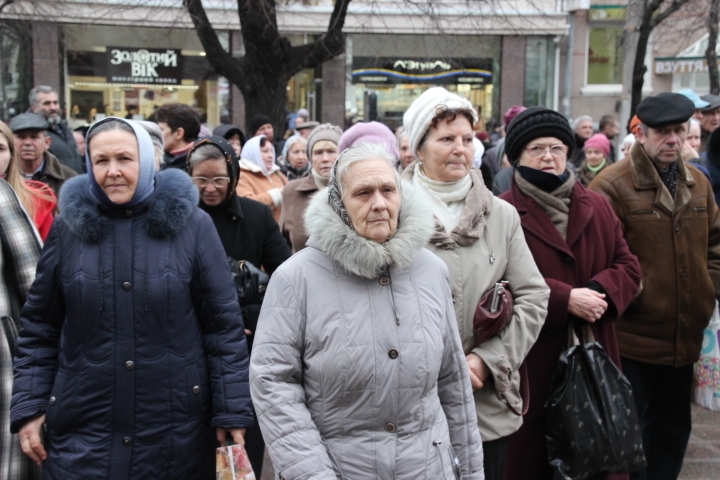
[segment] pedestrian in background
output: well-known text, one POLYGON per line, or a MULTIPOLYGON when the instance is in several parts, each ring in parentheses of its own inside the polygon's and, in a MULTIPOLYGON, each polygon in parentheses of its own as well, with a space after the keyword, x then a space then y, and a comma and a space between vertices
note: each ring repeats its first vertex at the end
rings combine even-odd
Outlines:
POLYGON ((280 168, 275 162, 275 152, 272 142, 263 134, 247 140, 241 152, 240 166, 241 174, 236 191, 238 195, 258 201, 270 207, 276 221, 279 221, 283 204, 282 190, 288 182, 287 177, 282 173, 280 168))
POLYGON ((297 134, 287 139, 283 148, 283 152, 281 156, 278 160, 284 167, 287 178, 290 181, 309 175, 310 166, 307 154, 307 139, 297 134))
POLYGON ((95 124, 88 132, 87 173, 66 184, 60 198, 61 210, 41 255, 36 277, 20 316, 22 326, 14 362, 15 374, 11 412, 11 431, 18 432, 24 453, 43 467, 44 478, 211 478, 215 471, 215 447, 226 442, 227 430, 235 441, 242 444, 244 429, 254 425, 248 386, 248 357, 240 309, 221 242, 209 217, 197 208, 198 193, 187 175, 174 169, 155 173, 153 145, 147 132, 132 121, 110 117, 95 124), (44 443, 39 437, 46 424, 44 443))
POLYGON ((485 185, 479 171, 472 168, 474 156, 474 125, 478 118, 469 101, 440 87, 434 87, 425 92, 413 102, 404 115, 403 122, 409 137, 410 147, 418 159, 404 171, 403 178, 413 184, 426 199, 435 220, 435 230, 425 247, 442 260, 449 270, 452 298, 466 364, 470 371, 474 400, 474 418, 480 429, 485 455, 484 473, 487 480, 503 480, 508 436, 517 430, 523 422, 520 368, 528 352, 536 340, 545 317, 548 298, 548 289, 536 267, 524 238, 517 212, 506 202, 494 197, 485 185), (483 294, 502 280, 508 281, 514 303, 512 321, 494 337, 478 346, 474 328, 474 315, 483 294))
POLYGON ((693 102, 677 93, 662 93, 645 99, 638 105, 637 114, 641 122, 637 140, 627 160, 607 168, 594 179, 589 187, 607 198, 620 220, 623 234, 631 251, 638 257, 642 270, 642 291, 627 311, 616 322, 623 372, 631 383, 641 427, 647 468, 632 477, 640 479, 676 478, 680 473, 691 430, 691 396, 693 377, 693 363, 699 359, 704 330, 708 324, 720 293, 720 216, 710 183, 700 171, 682 160, 681 151, 687 135, 688 121, 696 111, 693 102))
POLYGON ((610 142, 604 134, 595 134, 585 141, 583 149, 585 153, 585 157, 577 171, 577 179, 583 186, 587 187, 594 177, 603 169, 612 163, 610 159, 611 146, 610 142))
POLYGON ((305 228, 303 216, 312 195, 327 185, 333 165, 338 156, 338 144, 343 133, 341 128, 328 123, 317 126, 311 133, 307 142, 307 149, 311 167, 310 174, 302 178, 290 182, 283 188, 282 195, 284 207, 279 223, 283 235, 291 247, 294 254, 304 248, 308 238, 305 228))
MULTIPOLYGON (((568 327, 570 322, 579 333, 583 324, 590 324, 594 336, 617 366, 621 365, 613 321, 626 310, 638 292, 641 276, 637 258, 631 254, 623 237, 620 223, 606 200, 582 186, 567 165, 575 146, 571 126, 561 114, 543 107, 533 107, 518 115, 511 124, 506 139, 506 153, 514 168, 512 188, 500 197, 516 207, 532 255, 550 291, 547 316, 537 341, 530 351, 526 361, 530 386, 530 403, 521 428, 510 437, 506 479, 554 479, 546 448, 544 406, 559 357, 568 346, 568 327)), ((621 475, 610 478, 628 478, 621 475)))
POLYGON ((251 392, 275 470, 279 478, 408 478, 448 478, 483 479, 481 442, 475 420, 469 379, 456 324, 446 268, 440 260, 423 248, 434 229, 429 207, 412 185, 400 184, 394 157, 379 144, 363 143, 344 152, 333 168, 328 187, 313 197, 305 215, 309 246, 284 263, 271 279, 260 319, 251 365, 251 392))
POLYGON ((187 166, 187 155, 193 144, 200 134, 201 125, 200 118, 196 111, 189 106, 179 103, 169 103, 160 107, 154 114, 157 122, 163 134, 164 148, 166 154, 162 169, 173 168, 185 170, 187 166))

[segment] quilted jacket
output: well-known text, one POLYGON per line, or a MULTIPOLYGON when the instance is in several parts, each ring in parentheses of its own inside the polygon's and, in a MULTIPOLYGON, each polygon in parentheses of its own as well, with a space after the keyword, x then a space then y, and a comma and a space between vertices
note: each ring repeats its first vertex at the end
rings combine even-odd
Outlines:
POLYGON ((15 381, 11 411, 12 430, 17 431, 26 421, 45 413, 47 430, 44 444, 49 456, 44 465, 44 478, 153 479, 160 478, 213 479, 215 438, 214 427, 252 427, 253 421, 248 385, 248 358, 241 315, 221 242, 208 215, 197 208, 198 191, 184 172, 170 169, 157 175, 155 191, 148 201, 132 209, 101 210, 90 194, 86 174, 66 182, 60 199, 62 214, 55 220, 38 265, 37 276, 21 314, 22 326, 15 363, 15 381))
POLYGON ((310 236, 308 246, 278 268, 270 281, 258 326, 251 363, 251 389, 258 419, 276 471, 280 479, 455 479, 454 457, 466 480, 484 479, 482 450, 467 367, 456 324, 447 271, 442 261, 423 248, 433 230, 433 218, 423 198, 408 184, 404 186, 398 231, 383 245, 364 238, 346 225, 328 204, 327 190, 320 191, 311 201, 304 219, 310 236))

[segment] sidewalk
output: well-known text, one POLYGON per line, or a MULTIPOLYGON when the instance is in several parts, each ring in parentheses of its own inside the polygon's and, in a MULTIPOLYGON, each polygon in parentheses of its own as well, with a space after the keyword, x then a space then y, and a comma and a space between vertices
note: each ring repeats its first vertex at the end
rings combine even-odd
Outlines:
POLYGON ((684 466, 679 478, 681 480, 718 480, 720 476, 720 412, 713 412, 693 405, 693 429, 684 462, 684 466))
MULTIPOLYGON (((683 469, 678 480, 720 480, 720 412, 712 412, 700 407, 693 405, 692 409, 693 421, 693 429, 685 458, 683 469)), ((262 476, 261 480, 273 480, 274 474, 269 458, 266 453, 262 476)))

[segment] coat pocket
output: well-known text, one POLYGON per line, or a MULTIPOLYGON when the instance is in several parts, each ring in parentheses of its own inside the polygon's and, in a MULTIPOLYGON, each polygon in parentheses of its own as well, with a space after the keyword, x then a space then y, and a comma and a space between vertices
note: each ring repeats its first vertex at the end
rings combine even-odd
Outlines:
POLYGON ((73 418, 72 409, 72 402, 68 402, 65 390, 66 379, 68 375, 66 371, 58 369, 48 402, 46 413, 46 420, 47 428, 56 433, 61 433, 67 430, 70 426, 71 419, 73 418))
POLYGON ((187 366, 186 375, 186 389, 185 393, 187 400, 189 418, 196 418, 202 414, 202 401, 203 397, 207 392, 202 391, 206 386, 201 383, 198 369, 199 367, 193 364, 187 366))
POLYGON ((452 446, 449 441, 433 440, 433 451, 435 456, 428 465, 426 477, 428 480, 433 479, 458 480, 462 478, 462 474, 452 446))

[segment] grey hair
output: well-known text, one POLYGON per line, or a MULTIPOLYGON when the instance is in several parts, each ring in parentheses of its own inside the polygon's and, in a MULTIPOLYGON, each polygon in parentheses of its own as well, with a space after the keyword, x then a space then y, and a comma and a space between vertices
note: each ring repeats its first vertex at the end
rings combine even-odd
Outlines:
POLYGON ((587 115, 582 115, 578 117, 573 121, 573 125, 572 127, 574 131, 578 126, 579 126, 581 122, 586 121, 594 122, 591 116, 587 115))
POLYGON ((337 158, 336 173, 336 177, 338 180, 338 188, 341 199, 344 199, 345 191, 345 185, 344 178, 350 167, 354 163, 378 158, 385 160, 394 172, 398 189, 401 189, 401 181, 399 172, 395 168, 397 161, 394 155, 389 152, 385 144, 362 142, 346 150, 337 158))
POLYGON ((112 119, 114 120, 109 120, 99 125, 91 130, 86 138, 86 150, 88 155, 90 155, 90 142, 97 134, 110 131, 119 130, 128 132, 134 135, 135 137, 135 133, 132 127, 126 123, 122 121, 112 119))
POLYGON ((207 160, 225 160, 225 156, 221 150, 216 146, 212 144, 207 144, 201 146, 193 151, 188 159, 188 167, 191 169, 198 164, 207 160))
POLYGON ((52 87, 45 85, 41 85, 35 87, 30 91, 28 99, 31 106, 36 106, 39 100, 38 97, 38 93, 42 93, 47 94, 52 93, 56 93, 52 87))

